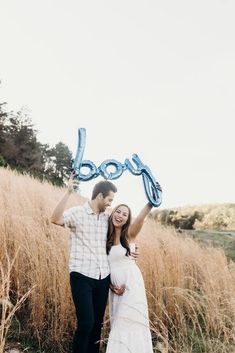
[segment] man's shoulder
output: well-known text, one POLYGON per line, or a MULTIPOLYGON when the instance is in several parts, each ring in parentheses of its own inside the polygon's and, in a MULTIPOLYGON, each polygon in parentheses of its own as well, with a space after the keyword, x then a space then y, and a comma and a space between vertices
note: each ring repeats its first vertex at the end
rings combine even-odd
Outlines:
POLYGON ((69 214, 80 214, 84 213, 86 209, 85 204, 81 204, 83 205, 80 205, 68 208, 69 209, 66 209, 64 213, 69 214))

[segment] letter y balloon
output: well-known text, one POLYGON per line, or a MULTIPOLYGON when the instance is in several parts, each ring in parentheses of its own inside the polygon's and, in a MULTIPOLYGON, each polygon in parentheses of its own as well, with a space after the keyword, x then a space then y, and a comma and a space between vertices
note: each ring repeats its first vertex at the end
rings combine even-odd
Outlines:
POLYGON ((120 162, 114 159, 107 160, 103 161, 98 168, 92 161, 88 160, 83 160, 83 156, 85 148, 86 140, 86 128, 78 128, 78 142, 76 154, 75 159, 72 159, 71 164, 71 169, 74 173, 74 179, 81 181, 87 181, 97 177, 100 175, 104 178, 108 180, 113 180, 119 178, 125 170, 129 170, 133 175, 142 175, 142 177, 145 193, 151 205, 155 207, 159 207, 162 202, 162 190, 159 184, 154 177, 149 167, 143 164, 137 154, 132 154, 132 159, 136 166, 136 167, 133 166, 129 159, 126 159, 124 163, 120 163, 120 162), (89 173, 85 174, 81 172, 82 167, 88 168, 88 172, 89 173), (114 167, 114 171, 109 171, 110 166, 114 167))

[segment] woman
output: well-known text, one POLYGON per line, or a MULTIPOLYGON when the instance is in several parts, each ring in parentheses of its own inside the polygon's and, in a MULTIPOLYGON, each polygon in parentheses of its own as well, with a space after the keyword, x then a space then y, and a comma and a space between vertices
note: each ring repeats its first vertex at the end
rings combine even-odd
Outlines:
POLYGON ((111 289, 118 287, 126 287, 122 296, 116 295, 114 291, 110 291, 109 302, 111 329, 107 345, 106 353, 153 353, 151 335, 149 327, 148 309, 143 278, 139 268, 130 256, 130 250, 132 251, 135 246, 135 240, 137 235, 141 229, 145 218, 151 210, 152 206, 148 204, 144 207, 135 219, 131 224, 131 212, 129 206, 122 204, 115 208, 109 218, 108 234, 106 247, 111 271, 111 289))

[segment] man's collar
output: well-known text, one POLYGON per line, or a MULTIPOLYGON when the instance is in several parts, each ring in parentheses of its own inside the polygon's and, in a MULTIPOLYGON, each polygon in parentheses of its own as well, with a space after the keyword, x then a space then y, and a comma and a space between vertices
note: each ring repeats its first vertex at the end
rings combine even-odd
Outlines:
POLYGON ((92 209, 88 200, 84 205, 84 207, 87 213, 90 214, 95 214, 95 213, 92 209))
MULTIPOLYGON (((85 211, 86 209, 87 214, 93 214, 97 215, 93 210, 91 207, 90 203, 88 200, 84 205, 85 211)), ((103 212, 99 213, 99 216, 102 216, 106 214, 106 212, 103 212)))

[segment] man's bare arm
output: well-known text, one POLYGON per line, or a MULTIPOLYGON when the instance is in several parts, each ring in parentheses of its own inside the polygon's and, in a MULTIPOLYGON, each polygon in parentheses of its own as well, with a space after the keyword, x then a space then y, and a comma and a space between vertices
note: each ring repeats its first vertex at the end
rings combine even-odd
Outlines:
POLYGON ((64 213, 67 202, 74 189, 74 184, 75 186, 78 182, 75 180, 73 180, 73 174, 71 174, 69 179, 68 182, 68 186, 67 190, 65 194, 61 200, 57 205, 53 212, 51 217, 51 221, 52 223, 57 225, 64 226, 63 213, 64 213))
POLYGON ((64 226, 63 215, 65 208, 66 205, 69 198, 71 194, 71 193, 67 192, 69 191, 67 190, 65 195, 64 196, 58 204, 54 210, 51 217, 51 221, 52 223, 57 225, 64 226))

